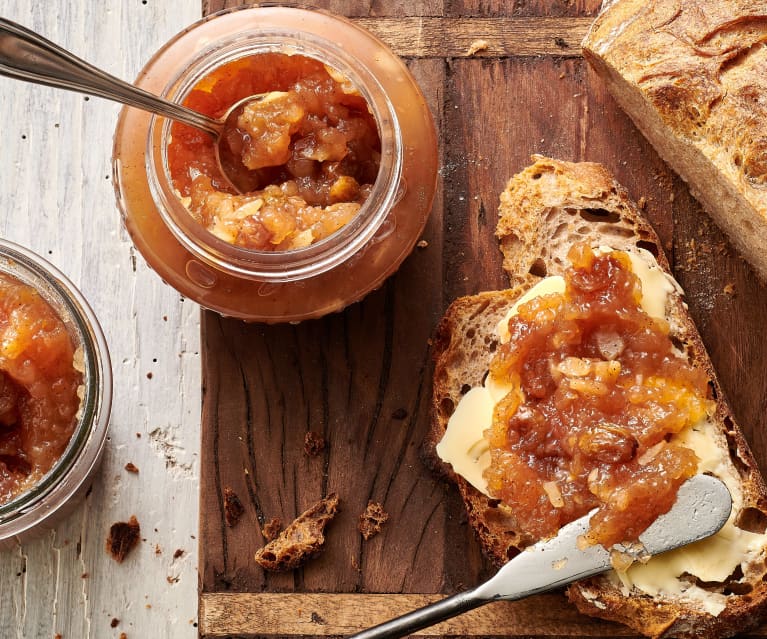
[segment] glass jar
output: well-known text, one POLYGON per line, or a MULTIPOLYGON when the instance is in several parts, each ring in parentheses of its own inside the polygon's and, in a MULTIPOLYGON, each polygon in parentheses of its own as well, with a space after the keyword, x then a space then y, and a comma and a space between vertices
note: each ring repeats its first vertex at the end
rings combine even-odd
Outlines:
POLYGON ((229 244, 208 232, 190 216, 174 191, 169 174, 167 154, 170 122, 129 107, 122 110, 116 130, 113 159, 114 180, 118 203, 131 238, 151 268, 183 295, 223 315, 269 323, 310 319, 340 310, 382 284, 411 252, 427 220, 436 187, 437 171, 437 144, 433 120, 420 89, 402 61, 370 33, 347 20, 321 11, 281 6, 264 6, 223 11, 195 24, 169 42, 149 62, 135 82, 143 88, 181 103, 197 81, 219 65, 247 55, 269 52, 296 54, 319 60, 349 78, 366 101, 376 120, 382 149, 380 168, 370 195, 354 218, 330 237, 300 249, 271 252, 251 250, 229 244))
POLYGON ((74 508, 89 486, 100 461, 105 441, 111 405, 112 377, 108 350, 102 331, 94 314, 80 293, 57 269, 35 254, 10 242, 0 240, 0 271, 35 289, 59 316, 69 331, 76 349, 82 353, 83 384, 81 401, 76 424, 70 440, 63 453, 45 475, 10 501, 0 505, 0 548, 6 548, 53 527, 74 508))

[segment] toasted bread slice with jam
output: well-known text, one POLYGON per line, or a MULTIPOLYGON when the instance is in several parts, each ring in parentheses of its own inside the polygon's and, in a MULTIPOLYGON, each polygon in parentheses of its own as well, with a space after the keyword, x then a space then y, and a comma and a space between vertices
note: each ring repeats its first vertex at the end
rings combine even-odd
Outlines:
MULTIPOLYGON (((512 178, 501 197, 497 232, 511 288, 460 298, 448 308, 437 329, 433 343, 434 373, 432 426, 426 444, 427 458, 433 467, 455 483, 463 498, 470 521, 486 554, 499 566, 535 540, 514 528, 514 516, 504 503, 483 493, 439 457, 436 449, 467 390, 483 385, 491 359, 501 341, 496 327, 519 298, 546 277, 564 274, 569 247, 582 242, 637 254, 651 254, 664 273, 670 269, 657 236, 628 195, 603 166, 591 163, 569 163, 534 155, 534 163, 512 178)), ((566 595, 583 613, 623 623, 650 637, 726 637, 758 625, 767 613, 767 492, 753 457, 725 399, 699 335, 691 321, 678 286, 665 296, 665 318, 670 324, 670 337, 679 354, 707 374, 716 411, 687 441, 700 460, 699 471, 717 475, 728 485, 734 501, 733 516, 722 531, 696 549, 651 559, 647 566, 633 567, 626 573, 614 572, 571 585, 566 595)))

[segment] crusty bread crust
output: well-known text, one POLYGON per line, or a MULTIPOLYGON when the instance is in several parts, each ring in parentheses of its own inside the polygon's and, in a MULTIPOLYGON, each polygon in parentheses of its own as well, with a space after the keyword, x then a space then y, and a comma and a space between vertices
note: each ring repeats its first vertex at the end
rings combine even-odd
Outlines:
MULTIPOLYGON (((486 554, 500 566, 533 541, 513 529, 505 505, 480 493, 437 458, 435 447, 446 430, 448 420, 464 393, 482 383, 498 341, 494 328, 515 300, 544 276, 563 274, 568 248, 579 240, 628 251, 640 247, 653 253, 662 269, 669 269, 659 239, 626 192, 601 165, 590 163, 569 163, 533 155, 533 164, 511 179, 501 198, 497 233, 512 288, 460 298, 450 306, 436 329, 432 350, 435 365, 432 404, 432 425, 424 448, 430 466, 458 485, 469 519, 486 554)), ((755 626, 767 615, 767 584, 763 581, 766 571, 763 555, 741 580, 737 574, 725 583, 705 586, 715 592, 731 593, 725 611, 714 617, 693 602, 679 598, 654 598, 636 591, 626 596, 606 575, 577 583, 568 588, 568 597, 583 613, 623 623, 650 637, 725 637, 755 626)), ((726 401, 700 337, 679 295, 670 295, 667 308, 672 338, 690 361, 707 372, 718 408, 713 419, 720 435, 719 446, 729 454, 741 482, 743 505, 737 525, 754 532, 764 532, 767 521, 767 491, 752 455, 726 401)))
POLYGON ((616 0, 600 14, 583 43, 583 53, 618 102, 669 165, 689 184, 691 190, 765 282, 767 278, 767 155, 767 0, 616 0))

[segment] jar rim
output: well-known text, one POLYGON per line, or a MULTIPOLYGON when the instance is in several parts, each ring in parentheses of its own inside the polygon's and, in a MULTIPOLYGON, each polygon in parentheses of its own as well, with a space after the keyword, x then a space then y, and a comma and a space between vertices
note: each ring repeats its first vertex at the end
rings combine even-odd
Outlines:
POLYGON ((100 458, 105 441, 111 405, 112 377, 108 348, 101 328, 93 311, 83 296, 67 277, 45 259, 18 244, 0 239, 0 271, 34 288, 53 308, 67 327, 77 347, 83 347, 83 381, 84 393, 76 426, 64 451, 49 470, 36 482, 9 501, 0 505, 0 540, 18 535, 32 528, 60 508, 81 487, 100 458))
MULTIPOLYGON (((372 240, 401 195, 403 143, 396 110, 377 78, 359 61, 329 39, 309 31, 298 32, 268 25, 257 29, 249 28, 222 40, 214 40, 168 82, 161 95, 169 100, 182 101, 200 79, 216 67, 245 56, 276 52, 300 55, 318 60, 338 70, 348 78, 365 99, 375 119, 381 143, 381 161, 376 179, 370 194, 354 217, 349 222, 326 238, 302 248, 280 251, 260 251, 236 246, 212 234, 191 216, 173 188, 168 166, 167 147, 172 121, 152 115, 147 138, 146 168, 152 194, 164 223, 183 246, 203 262, 239 277, 261 281, 278 283, 305 279, 327 271, 348 260, 372 240)), ((305 11, 294 6, 287 10, 305 11)))

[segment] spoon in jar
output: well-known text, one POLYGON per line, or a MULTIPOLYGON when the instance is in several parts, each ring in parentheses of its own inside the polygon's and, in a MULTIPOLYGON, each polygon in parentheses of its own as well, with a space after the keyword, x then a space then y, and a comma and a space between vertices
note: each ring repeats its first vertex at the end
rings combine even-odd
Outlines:
POLYGON ((186 124, 206 132, 213 138, 217 162, 222 176, 235 191, 241 193, 252 189, 246 170, 233 170, 232 167, 242 166, 242 162, 232 151, 226 141, 226 132, 237 128, 237 120, 243 109, 250 102, 262 99, 265 94, 247 96, 230 107, 222 118, 214 119, 191 109, 169 101, 121 80, 97 68, 29 29, 4 18, 0 18, 0 75, 43 85, 94 95, 157 114, 186 124))

